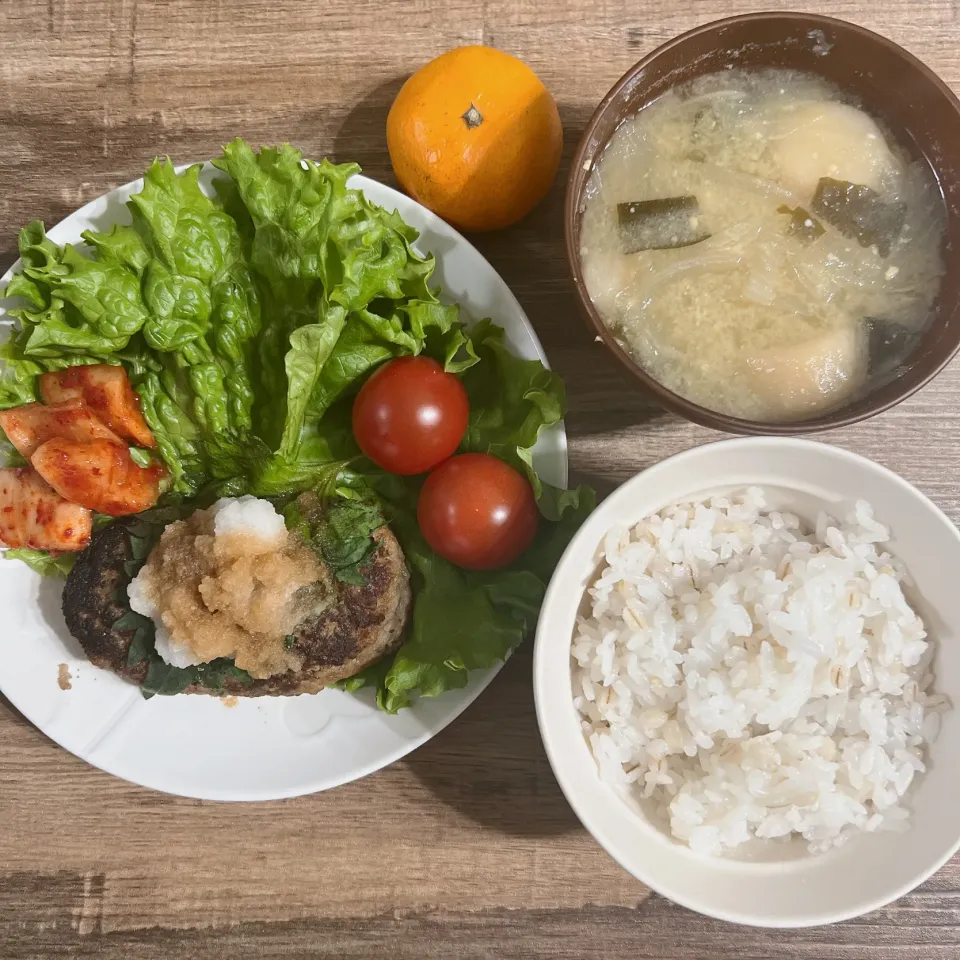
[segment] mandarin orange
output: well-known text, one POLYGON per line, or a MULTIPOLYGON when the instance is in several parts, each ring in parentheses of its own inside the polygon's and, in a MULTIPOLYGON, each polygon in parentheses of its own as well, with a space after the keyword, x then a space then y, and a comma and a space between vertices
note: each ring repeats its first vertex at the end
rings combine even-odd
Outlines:
POLYGON ((525 63, 501 51, 480 45, 456 48, 434 59, 411 76, 398 93, 387 119, 387 142, 395 175, 409 195, 464 231, 485 231, 503 228, 520 220, 542 200, 556 176, 562 148, 562 129, 557 106, 549 91, 525 63))

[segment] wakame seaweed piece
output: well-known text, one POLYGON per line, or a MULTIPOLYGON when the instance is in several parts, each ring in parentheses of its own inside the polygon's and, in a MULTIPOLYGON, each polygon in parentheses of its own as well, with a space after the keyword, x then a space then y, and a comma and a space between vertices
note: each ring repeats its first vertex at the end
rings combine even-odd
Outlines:
POLYGON ((788 234, 806 244, 813 242, 826 232, 826 228, 808 211, 804 208, 799 206, 792 208, 783 203, 777 208, 777 212, 789 216, 788 234))
POLYGON ((881 256, 888 256, 892 244, 898 237, 903 226, 906 211, 904 203, 886 201, 878 192, 867 186, 829 178, 820 178, 811 206, 813 212, 835 228, 843 235, 856 240, 863 247, 876 246, 881 256))
MULTIPOLYGON (((694 117, 691 132, 691 138, 694 143, 701 141, 704 137, 714 133, 719 125, 719 121, 716 111, 711 107, 703 107, 698 109, 694 117)), ((700 161, 695 162, 702 162, 706 159, 704 155, 700 161)), ((690 159, 696 159, 691 156, 690 159)))
POLYGON ((919 332, 910 329, 899 323, 882 318, 868 317, 864 321, 867 333, 868 351, 868 372, 872 375, 888 373, 907 360, 920 341, 919 332))
POLYGON ((622 252, 627 254, 654 249, 674 249, 692 245, 708 239, 711 235, 701 224, 699 201, 691 195, 621 203, 617 205, 618 223, 622 252))

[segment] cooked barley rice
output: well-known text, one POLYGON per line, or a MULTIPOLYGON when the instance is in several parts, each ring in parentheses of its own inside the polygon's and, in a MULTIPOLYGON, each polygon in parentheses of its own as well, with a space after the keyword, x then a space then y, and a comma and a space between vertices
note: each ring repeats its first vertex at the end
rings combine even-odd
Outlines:
POLYGON ((841 844, 856 830, 906 829, 908 814, 902 800, 916 774, 925 771, 924 747, 936 736, 945 699, 931 693, 933 644, 902 590, 907 573, 882 547, 889 534, 862 500, 842 524, 822 514, 812 532, 793 514, 767 509, 763 492, 753 487, 740 494, 672 506, 632 527, 608 532, 600 575, 589 591, 589 612, 579 620, 572 645, 575 705, 603 778, 635 792, 678 840, 703 853, 723 854, 751 839, 803 836, 813 852, 841 844))

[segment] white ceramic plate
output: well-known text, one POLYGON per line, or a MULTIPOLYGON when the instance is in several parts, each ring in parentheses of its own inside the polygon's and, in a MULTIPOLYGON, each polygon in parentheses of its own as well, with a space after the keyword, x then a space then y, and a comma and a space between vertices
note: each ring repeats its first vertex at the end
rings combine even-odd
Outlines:
MULTIPOLYGON (((491 681, 500 668, 472 673, 466 688, 423 700, 394 717, 378 711, 369 692, 352 695, 333 690, 287 698, 243 698, 231 709, 215 697, 189 696, 142 698, 137 688, 90 664, 67 631, 60 611, 61 585, 43 580, 21 563, 0 562, 0 689, 19 710, 52 739, 77 756, 114 775, 151 788, 190 797, 219 800, 267 800, 325 790, 372 773, 409 753, 451 723, 491 681), (73 688, 62 692, 57 683, 59 664, 67 664, 73 688)), ((421 233, 418 247, 438 257, 434 281, 442 286, 445 298, 461 303, 468 321, 490 316, 505 329, 507 342, 516 355, 546 362, 544 351, 516 298, 480 252, 445 222, 400 192, 358 175, 350 182, 374 202, 398 212, 421 233)), ((125 201, 143 185, 139 179, 89 203, 48 232, 58 244, 81 243, 84 229, 104 230, 115 222, 129 222, 125 201)), ((565 487, 567 476, 566 439, 562 423, 543 436, 533 455, 538 472, 551 483, 565 487)), ((208 164, 200 178, 208 192, 216 171, 208 164)), ((2 286, 19 267, 18 262, 0 281, 2 286)))
POLYGON ((549 760, 571 806, 596 839, 623 867, 647 885, 684 906, 724 920, 770 927, 797 927, 840 921, 877 908, 905 894, 945 863, 960 846, 960 598, 954 572, 960 565, 960 534, 948 518, 926 497, 887 469, 854 454, 821 443, 785 438, 753 438, 723 441, 692 449, 662 462, 625 483, 599 506, 571 541, 552 578, 538 624, 534 660, 534 685, 539 723, 549 760), (821 510, 844 516, 857 498, 871 502, 878 520, 891 528, 890 550, 904 562, 913 581, 909 594, 937 645, 934 688, 950 697, 954 709, 944 715, 940 734, 931 747, 928 771, 915 780, 906 798, 912 821, 907 833, 858 834, 841 847, 812 857, 801 842, 759 849, 750 860, 702 857, 671 839, 650 821, 632 793, 622 793, 601 781, 573 705, 570 643, 585 590, 595 577, 604 535, 612 526, 633 523, 670 504, 751 486, 763 486, 773 507, 790 510, 812 523, 821 510))

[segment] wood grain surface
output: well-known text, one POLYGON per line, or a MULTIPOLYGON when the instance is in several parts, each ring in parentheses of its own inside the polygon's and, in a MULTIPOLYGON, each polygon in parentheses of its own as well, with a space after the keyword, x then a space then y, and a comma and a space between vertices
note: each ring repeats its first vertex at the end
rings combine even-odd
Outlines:
MULTIPOLYGON (((317 796, 266 804, 224 805, 171 798, 114 780, 62 751, 0 700, 0 960, 41 957, 154 958, 571 958, 957 958, 960 954, 960 860, 898 903, 857 921, 809 931, 766 932, 713 922, 653 896, 605 855, 578 824, 552 777, 538 738, 531 693, 529 644, 462 718, 411 757, 360 782, 317 796)), ((576 315, 562 248, 561 204, 567 162, 587 117, 618 75, 652 48, 695 24, 745 10, 796 6, 761 0, 309 0, 0 0, 0 273, 14 260, 17 228, 35 216, 53 224, 81 204, 139 175, 154 155, 167 153, 180 162, 211 157, 236 134, 257 142, 293 141, 311 156, 358 160, 371 176, 392 182, 384 141, 385 111, 404 77, 426 60, 456 44, 486 42, 524 58, 556 94, 565 128, 565 167, 547 201, 519 227, 476 241, 519 298, 568 387, 572 479, 593 483, 604 493, 649 463, 717 436, 663 413, 623 380, 576 315)), ((893 467, 960 520, 960 368, 956 364, 912 400, 863 426, 834 433, 827 439, 893 467)), ((957 0, 836 0, 806 6, 878 29, 918 55, 956 87, 960 86, 960 26, 957 0)))

